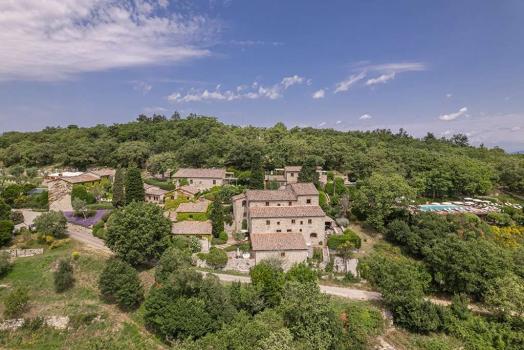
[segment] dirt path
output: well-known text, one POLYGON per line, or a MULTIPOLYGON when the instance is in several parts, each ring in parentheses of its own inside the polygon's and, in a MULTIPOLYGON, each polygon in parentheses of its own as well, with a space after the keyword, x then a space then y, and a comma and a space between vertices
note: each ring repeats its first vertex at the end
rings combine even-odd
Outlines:
POLYGON ((76 225, 68 224, 68 233, 71 238, 83 243, 88 247, 95 250, 108 254, 112 254, 111 249, 107 248, 103 240, 93 236, 90 230, 86 228, 76 225))
MULTIPOLYGON (((355 300, 367 301, 380 300, 381 296, 379 292, 366 291, 362 290, 343 287, 329 286, 323 285, 319 285, 321 292, 327 294, 355 300)), ((246 276, 233 275, 217 273, 212 273, 215 275, 222 281, 227 282, 234 282, 251 283, 250 277, 246 276)), ((202 272, 203 274, 207 274, 207 272, 202 272)))

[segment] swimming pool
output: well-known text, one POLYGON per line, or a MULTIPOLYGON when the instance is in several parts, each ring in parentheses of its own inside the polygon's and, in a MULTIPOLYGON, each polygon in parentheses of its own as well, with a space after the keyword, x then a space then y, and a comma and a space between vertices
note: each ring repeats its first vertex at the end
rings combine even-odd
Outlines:
POLYGON ((451 209, 451 210, 460 208, 459 206, 455 205, 437 205, 430 204, 426 205, 420 205, 419 208, 421 211, 425 211, 429 212, 434 211, 445 211, 451 209))

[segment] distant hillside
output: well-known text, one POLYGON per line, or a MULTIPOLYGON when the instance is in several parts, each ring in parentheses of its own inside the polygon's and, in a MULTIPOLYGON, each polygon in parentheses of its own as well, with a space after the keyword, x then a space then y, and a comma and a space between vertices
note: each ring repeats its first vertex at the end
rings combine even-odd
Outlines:
POLYGON ((524 192, 524 159, 519 155, 511 155, 498 148, 490 149, 469 146, 467 136, 457 134, 450 139, 438 139, 431 134, 421 139, 413 138, 402 130, 396 133, 386 130, 341 132, 330 129, 298 128, 287 129, 281 122, 270 128, 233 126, 223 124, 214 118, 193 116, 185 119, 167 119, 162 116, 146 117, 141 115, 137 121, 109 126, 100 125, 83 129, 73 125, 64 128, 50 127, 38 132, 6 132, 0 138, 0 159, 7 168, 19 164, 29 168, 54 164, 83 169, 91 165, 126 166, 133 163, 156 170, 180 166, 207 167, 226 166, 240 171, 250 169, 254 160, 261 159, 262 166, 267 169, 302 163, 305 158, 312 157, 325 168, 351 174, 358 179, 364 179, 374 172, 397 173, 405 177, 418 192, 431 196, 486 193, 495 186, 502 186, 514 192, 524 192))

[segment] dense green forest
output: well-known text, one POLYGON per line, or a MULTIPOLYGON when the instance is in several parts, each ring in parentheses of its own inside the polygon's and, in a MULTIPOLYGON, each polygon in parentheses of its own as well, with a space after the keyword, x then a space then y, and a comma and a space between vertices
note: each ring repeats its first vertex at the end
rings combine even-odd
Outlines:
POLYGON ((252 169, 254 160, 261 159, 263 167, 268 170, 290 164, 302 164, 306 158, 314 158, 316 163, 330 170, 337 170, 359 180, 366 179, 374 173, 396 173, 405 178, 418 194, 433 197, 485 194, 497 187, 518 193, 524 193, 524 155, 511 155, 498 148, 491 149, 469 146, 466 135, 455 135, 449 139, 437 138, 429 132, 423 139, 412 138, 402 129, 396 133, 386 130, 342 132, 330 129, 298 128, 287 129, 281 122, 270 128, 252 127, 242 127, 226 125, 211 117, 192 116, 182 119, 176 115, 170 119, 157 115, 152 117, 140 116, 133 122, 108 126, 102 125, 86 128, 71 125, 65 128, 48 127, 38 132, 6 132, 0 138, 0 158, 6 167, 21 165, 28 167, 37 167, 56 164, 82 169, 92 165, 123 166, 133 164, 159 171, 182 166, 205 167, 225 166, 239 171, 252 169))

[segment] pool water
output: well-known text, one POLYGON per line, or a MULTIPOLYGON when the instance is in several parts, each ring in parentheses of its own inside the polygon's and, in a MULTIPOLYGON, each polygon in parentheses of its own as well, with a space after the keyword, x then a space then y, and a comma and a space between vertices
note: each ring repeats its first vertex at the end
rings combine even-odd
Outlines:
POLYGON ((420 205, 419 208, 423 211, 443 211, 449 209, 456 209, 460 207, 456 205, 420 205))

